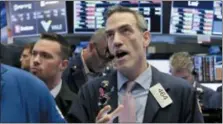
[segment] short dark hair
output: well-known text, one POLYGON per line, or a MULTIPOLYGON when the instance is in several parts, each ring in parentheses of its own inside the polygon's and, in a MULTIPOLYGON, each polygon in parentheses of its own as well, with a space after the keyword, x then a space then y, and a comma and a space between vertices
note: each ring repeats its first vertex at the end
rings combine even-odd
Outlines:
POLYGON ((136 20, 136 23, 140 31, 141 30, 143 32, 148 30, 147 23, 145 19, 141 13, 137 11, 130 9, 130 8, 119 5, 115 5, 113 6, 112 6, 107 10, 106 15, 106 21, 112 14, 117 13, 125 13, 125 12, 133 14, 136 20))
POLYGON ((25 44, 23 48, 23 50, 28 49, 29 49, 29 53, 31 54, 32 52, 33 46, 34 48, 35 43, 27 43, 29 44, 25 44))
POLYGON ((70 47, 68 41, 61 35, 54 33, 42 33, 40 37, 40 39, 50 40, 56 42, 60 44, 61 52, 61 58, 64 59, 68 59, 70 54, 70 47))

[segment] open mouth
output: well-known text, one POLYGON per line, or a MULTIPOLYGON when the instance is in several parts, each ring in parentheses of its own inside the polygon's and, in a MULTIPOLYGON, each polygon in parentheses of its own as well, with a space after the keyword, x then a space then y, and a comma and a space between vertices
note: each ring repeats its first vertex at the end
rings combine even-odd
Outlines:
POLYGON ((120 52, 116 52, 116 57, 119 59, 129 54, 127 53, 129 52, 122 51, 120 52))

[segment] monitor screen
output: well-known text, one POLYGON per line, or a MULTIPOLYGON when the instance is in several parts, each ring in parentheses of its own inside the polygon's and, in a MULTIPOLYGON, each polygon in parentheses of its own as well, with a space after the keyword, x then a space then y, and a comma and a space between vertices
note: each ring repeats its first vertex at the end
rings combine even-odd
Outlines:
MULTIPOLYGON (((212 35, 212 29, 214 14, 214 2, 212 1, 173 1, 172 4, 170 26, 170 34, 176 34, 191 35, 195 35, 199 34, 204 35, 212 35)), ((217 24, 219 22, 216 22, 216 26, 217 24)), ((218 13, 220 12, 215 12, 218 13)))
POLYGON ((211 34, 215 35, 219 35, 222 36, 222 1, 214 1, 214 14, 213 27, 212 31, 213 33, 211 34))
POLYGON ((11 17, 10 23, 13 35, 13 37, 31 36, 35 36, 45 32, 68 33, 67 32, 67 27, 66 10, 66 6, 65 1, 11 1, 10 0, 9 5, 10 19, 11 17))
POLYGON ((194 68, 197 74, 196 77, 198 81, 199 82, 206 83, 210 83, 221 82, 222 80, 222 56, 220 55, 208 55, 210 56, 195 55, 193 58, 194 68))
POLYGON ((0 30, 1 28, 0 37, 1 43, 7 43, 8 36, 7 33, 7 18, 6 9, 5 2, 4 1, 0 1, 0 30))
POLYGON ((159 70, 159 71, 170 74, 169 60, 147 60, 149 64, 150 64, 159 70))
POLYGON ((162 2, 141 1, 136 2, 133 0, 131 1, 74 1, 74 33, 92 33, 99 28, 101 28, 105 26, 105 16, 104 16, 108 8, 109 7, 116 4, 120 4, 120 5, 128 7, 134 10, 137 10, 141 12, 145 18, 148 24, 148 30, 149 30, 153 33, 162 33, 162 2))

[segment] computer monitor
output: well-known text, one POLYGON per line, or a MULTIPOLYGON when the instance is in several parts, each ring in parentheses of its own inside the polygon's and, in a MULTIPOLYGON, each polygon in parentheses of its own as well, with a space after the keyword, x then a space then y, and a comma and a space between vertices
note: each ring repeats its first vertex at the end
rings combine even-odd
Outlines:
POLYGON ((40 34, 40 33, 49 32, 53 32, 61 34, 66 33, 67 33, 67 24, 66 5, 65 1, 9 1, 10 22, 10 23, 12 30, 13 37, 35 36, 36 36, 40 34))
MULTIPOLYGON (((171 12, 170 25, 170 34, 190 35, 197 36, 198 34, 203 35, 212 35, 212 26, 214 22, 214 25, 218 25, 219 21, 213 21, 214 15, 214 3, 213 1, 173 1, 172 4, 171 12)), ((218 14, 220 12, 215 12, 216 13, 218 14)), ((217 30, 219 29, 215 29, 213 30, 217 30)), ((215 5, 218 6, 220 5, 215 5)))
POLYGON ((133 0, 127 1, 121 1, 115 0, 117 1, 74 1, 74 20, 73 18, 74 24, 74 33, 77 34, 91 34, 96 30, 105 26, 105 15, 108 8, 109 7, 116 4, 119 4, 141 12, 145 18, 148 24, 148 30, 150 30, 152 34, 153 33, 162 33, 162 2, 142 1, 137 1, 133 0))
POLYGON ((214 16, 213 25, 212 34, 216 36, 221 36, 222 38, 222 1, 216 1, 218 0, 214 1, 214 16))

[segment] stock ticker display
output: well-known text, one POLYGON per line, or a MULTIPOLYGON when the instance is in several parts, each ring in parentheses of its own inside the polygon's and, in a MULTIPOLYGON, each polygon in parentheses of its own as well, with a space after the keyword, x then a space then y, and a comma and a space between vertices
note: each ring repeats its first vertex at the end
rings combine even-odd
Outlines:
POLYGON ((9 8, 10 16, 11 20, 10 20, 12 31, 14 37, 25 36, 30 36, 34 35, 34 36, 44 32, 48 32, 65 33, 67 32, 67 27, 66 10, 66 6, 65 1, 10 1, 9 4, 9 8))
POLYGON ((215 35, 222 34, 222 2, 220 1, 173 1, 172 6, 171 14, 170 29, 170 34, 174 34, 193 35, 201 34, 204 35, 215 35))
POLYGON ((214 1, 214 16, 213 20, 214 18, 213 23, 213 27, 212 32, 213 30, 213 35, 221 35, 222 37, 222 1, 214 1))
POLYGON ((141 12, 145 18, 148 24, 148 30, 149 30, 153 33, 162 33, 162 3, 160 2, 156 2, 156 3, 149 1, 138 1, 140 2, 132 1, 74 1, 74 33, 92 33, 99 28, 101 28, 105 26, 105 15, 108 8, 109 7, 113 5, 118 4, 124 6, 129 7, 134 10, 137 10, 141 12))

